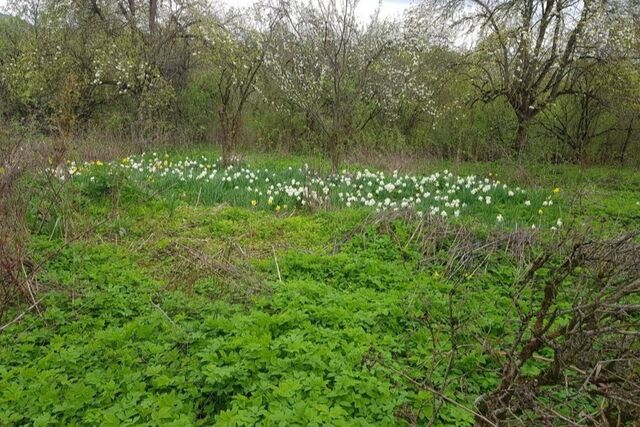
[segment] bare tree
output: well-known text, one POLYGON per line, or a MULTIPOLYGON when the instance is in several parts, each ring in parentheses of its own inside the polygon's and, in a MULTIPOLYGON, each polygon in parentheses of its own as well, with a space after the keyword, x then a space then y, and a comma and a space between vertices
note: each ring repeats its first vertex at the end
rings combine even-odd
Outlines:
POLYGON ((519 155, 528 144, 529 129, 533 119, 552 102, 562 95, 573 93, 572 80, 567 78, 579 58, 583 59, 594 55, 593 38, 586 37, 587 28, 605 12, 605 2, 593 0, 449 0, 436 3, 440 20, 446 20, 458 29, 457 38, 467 33, 472 40, 473 49, 468 56, 469 77, 479 94, 477 101, 490 102, 503 97, 511 107, 517 120, 517 129, 513 144, 514 151, 519 155))
POLYGON ((615 122, 607 119, 608 108, 602 94, 607 88, 603 87, 606 82, 601 76, 602 71, 597 67, 588 67, 592 70, 579 70, 576 80, 573 84, 576 93, 571 96, 564 97, 547 106, 541 113, 539 123, 544 130, 563 143, 560 149, 569 148, 568 160, 576 162, 583 161, 587 150, 595 139, 616 131, 615 122))

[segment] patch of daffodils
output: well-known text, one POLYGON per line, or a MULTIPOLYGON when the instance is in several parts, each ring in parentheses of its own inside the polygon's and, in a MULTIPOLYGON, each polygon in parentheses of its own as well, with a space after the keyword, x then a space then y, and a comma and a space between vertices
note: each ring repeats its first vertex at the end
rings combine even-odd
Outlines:
MULTIPOLYGON (((476 215, 480 212, 494 218, 497 223, 509 222, 524 223, 533 227, 543 225, 541 217, 554 203, 553 198, 560 192, 559 187, 551 190, 546 198, 535 203, 527 191, 519 187, 512 187, 494 178, 474 175, 458 176, 447 170, 423 176, 403 174, 397 171, 390 174, 366 169, 353 172, 344 170, 338 174, 324 176, 311 170, 308 166, 273 170, 266 168, 252 168, 247 165, 238 164, 223 166, 219 159, 212 160, 205 157, 173 159, 166 155, 162 156, 153 153, 127 157, 110 163, 97 161, 78 164, 71 162, 50 171, 60 179, 77 179, 88 178, 92 182, 98 172, 110 174, 120 171, 128 173, 133 179, 149 182, 167 181, 197 188, 197 192, 210 190, 219 194, 221 200, 247 205, 253 208, 262 207, 278 212, 289 209, 345 207, 352 208, 367 208, 379 211, 415 210, 419 216, 428 215, 446 218, 457 218, 465 214, 476 215), (520 217, 510 218, 505 207, 517 209, 520 217)), ((562 226, 562 220, 549 219, 546 224, 557 229, 562 226)))

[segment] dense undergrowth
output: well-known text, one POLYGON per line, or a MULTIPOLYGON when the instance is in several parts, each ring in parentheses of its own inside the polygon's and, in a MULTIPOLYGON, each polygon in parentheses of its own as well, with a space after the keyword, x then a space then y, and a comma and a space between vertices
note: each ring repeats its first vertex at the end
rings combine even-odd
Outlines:
MULTIPOLYGON (((456 220, 405 209, 382 211, 335 202, 330 209, 275 208, 263 201, 252 206, 253 197, 203 200, 201 185, 156 183, 117 172, 51 182, 59 201, 31 203, 30 220, 33 235, 28 248, 34 263, 43 267, 33 282, 41 303, 0 333, 0 423, 6 425, 423 425, 471 426, 477 418, 477 403, 501 384, 502 367, 490 349, 505 351, 517 343, 518 309, 538 306, 541 292, 525 292, 517 308, 513 304, 525 268, 544 251, 544 244, 568 235, 564 229, 518 227, 517 221, 497 222, 495 211, 456 220)), ((622 192, 595 199, 602 207, 593 217, 571 199, 578 191, 563 186, 553 208, 578 215, 573 224, 603 221, 608 234, 639 223, 638 188, 610 184, 622 192)), ((541 399, 565 418, 581 413, 586 423, 604 402, 599 394, 580 393, 568 381, 566 387, 550 384, 541 399)), ((546 369, 554 352, 547 346, 521 366, 522 378, 534 378, 546 369)), ((577 292, 570 286, 558 290, 557 307, 568 307, 577 292)), ((562 261, 560 249, 538 275, 542 283, 562 261)), ((512 206, 507 195, 501 203, 505 218, 522 211, 522 200, 512 206)), ((541 204, 556 186, 527 190, 541 204)), ((524 409, 518 416, 533 423, 540 414, 524 409)), ((568 275, 568 284, 579 283, 581 276, 568 275)), ((567 313, 558 319, 562 326, 572 319, 567 313)), ((638 365, 631 365, 629 376, 637 375, 638 365)), ((637 304, 637 294, 623 300, 637 304)))

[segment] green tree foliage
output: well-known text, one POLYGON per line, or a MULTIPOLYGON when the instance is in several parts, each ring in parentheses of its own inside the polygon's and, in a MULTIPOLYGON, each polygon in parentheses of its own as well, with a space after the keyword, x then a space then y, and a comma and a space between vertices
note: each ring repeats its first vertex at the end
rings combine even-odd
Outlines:
POLYGON ((14 2, 13 9, 19 14, 26 29, 14 46, 15 55, 4 64, 2 74, 7 90, 24 116, 30 115, 45 118, 43 131, 67 133, 71 125, 77 131, 82 124, 95 120, 107 123, 115 117, 121 117, 115 123, 129 123, 134 131, 143 131, 149 120, 168 119, 175 90, 181 84, 190 60, 189 30, 195 19, 196 5, 159 9, 154 13, 154 7, 161 7, 154 1, 106 2, 96 1, 55 1, 35 2, 26 0, 14 2), (161 25, 156 21, 159 12, 166 16, 161 25))
POLYGON ((347 152, 364 148, 409 150, 440 158, 488 160, 523 154, 538 160, 630 163, 640 155, 640 119, 638 109, 639 14, 635 0, 602 1, 532 0, 504 1, 441 2, 426 0, 410 9, 401 20, 385 20, 375 13, 368 21, 357 17, 358 0, 264 1, 252 10, 225 9, 202 0, 159 2, 155 0, 15 0, 10 3, 11 16, 0 17, 0 110, 5 120, 32 124, 40 133, 66 136, 94 129, 143 141, 158 137, 219 144, 227 163, 240 142, 266 149, 281 146, 324 153, 337 169, 347 152))

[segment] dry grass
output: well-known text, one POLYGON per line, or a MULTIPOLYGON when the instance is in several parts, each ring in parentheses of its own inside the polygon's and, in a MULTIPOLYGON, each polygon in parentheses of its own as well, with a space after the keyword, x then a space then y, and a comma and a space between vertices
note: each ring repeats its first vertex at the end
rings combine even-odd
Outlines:
POLYGON ((28 191, 21 181, 24 174, 40 162, 39 147, 9 138, 5 136, 1 147, 0 180, 0 320, 4 319, 9 308, 20 301, 28 301, 33 305, 38 303, 32 287, 30 271, 33 266, 26 254, 26 244, 29 234, 26 222, 26 212, 28 196, 28 191))
POLYGON ((200 281, 214 279, 218 285, 217 290, 218 297, 226 297, 235 302, 249 302, 254 296, 268 292, 269 287, 265 286, 264 278, 247 262, 243 262, 244 254, 239 246, 231 242, 217 252, 213 254, 203 249, 205 242, 191 243, 172 241, 169 245, 156 252, 156 256, 163 259, 163 265, 168 269, 164 272, 168 289, 175 289, 179 285, 184 291, 193 292, 195 285, 200 281))

